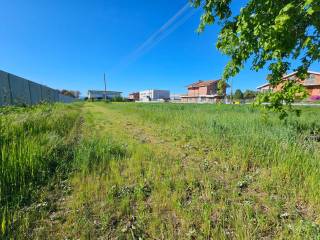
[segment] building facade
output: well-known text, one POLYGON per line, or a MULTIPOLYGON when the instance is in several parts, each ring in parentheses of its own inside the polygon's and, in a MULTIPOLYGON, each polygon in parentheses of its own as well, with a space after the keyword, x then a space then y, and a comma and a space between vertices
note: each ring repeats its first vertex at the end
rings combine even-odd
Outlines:
POLYGON ((153 101, 169 100, 170 98, 170 91, 168 90, 147 90, 139 92, 139 95, 140 101, 146 102, 153 101))
MULTIPOLYGON (((310 97, 320 97, 320 72, 318 72, 308 71, 308 77, 304 80, 299 79, 297 76, 297 72, 294 72, 283 77, 282 80, 285 81, 295 81, 301 84, 305 87, 308 92, 310 97)), ((267 83, 257 88, 259 92, 277 91, 281 90, 282 86, 282 83, 275 87, 272 87, 270 83, 267 83)))
POLYGON ((112 99, 117 97, 121 97, 122 92, 114 91, 107 91, 93 90, 89 90, 88 93, 88 99, 103 99, 107 98, 108 99, 112 99))
POLYGON ((271 85, 268 83, 262 85, 258 87, 257 88, 258 92, 263 93, 268 92, 272 90, 271 85))
POLYGON ((177 102, 181 101, 181 96, 184 94, 171 94, 170 96, 170 100, 173 101, 177 102))
POLYGON ((227 86, 219 94, 218 84, 220 80, 209 80, 207 81, 199 81, 195 83, 191 84, 187 86, 188 90, 188 94, 186 95, 182 95, 181 98, 181 102, 188 103, 215 103, 219 102, 224 98, 226 94, 226 90, 227 86))
POLYGON ((128 96, 128 100, 131 101, 139 101, 140 99, 140 93, 138 92, 132 92, 134 93, 130 93, 128 96))

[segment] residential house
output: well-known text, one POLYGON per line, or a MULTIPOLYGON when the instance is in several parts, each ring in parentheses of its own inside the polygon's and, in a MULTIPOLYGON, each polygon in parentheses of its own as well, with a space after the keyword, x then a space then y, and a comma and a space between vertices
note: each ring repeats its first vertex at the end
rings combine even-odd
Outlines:
POLYGON ((146 102, 150 101, 154 101, 169 100, 170 98, 170 91, 168 90, 144 90, 146 91, 142 91, 139 93, 140 97, 140 101, 146 102))
POLYGON ((186 95, 182 95, 181 98, 181 102, 188 103, 215 103, 219 102, 225 97, 226 93, 226 87, 222 90, 222 94, 220 91, 219 93, 218 84, 220 80, 210 80, 206 81, 199 81, 191 84, 187 86, 188 90, 188 94, 186 95))
MULTIPOLYGON (((320 96, 320 72, 318 72, 308 71, 308 77, 304 80, 299 79, 297 76, 297 72, 294 72, 290 74, 286 75, 281 79, 284 81, 295 81, 302 84, 306 89, 308 92, 310 97, 316 97, 320 96)), ((267 84, 262 85, 257 88, 260 92, 272 91, 276 91, 280 90, 282 85, 280 83, 277 87, 273 88, 270 83, 265 83, 267 84)))
POLYGON ((140 97, 140 93, 138 92, 132 92, 134 93, 130 93, 128 96, 128 100, 131 101, 139 101, 140 97))
POLYGON ((270 84, 271 83, 266 83, 258 87, 257 88, 258 92, 263 93, 268 92, 272 90, 272 88, 270 84))
POLYGON ((103 99, 107 98, 108 99, 112 99, 117 97, 121 97, 122 92, 114 91, 107 91, 93 90, 89 90, 88 93, 88 99, 103 99))

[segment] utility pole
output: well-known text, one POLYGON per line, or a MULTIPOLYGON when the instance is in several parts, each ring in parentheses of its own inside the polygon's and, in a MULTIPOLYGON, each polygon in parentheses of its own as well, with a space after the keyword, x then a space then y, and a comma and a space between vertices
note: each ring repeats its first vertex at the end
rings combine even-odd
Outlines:
POLYGON ((106 102, 107 98, 107 94, 106 83, 106 77, 104 72, 104 84, 105 96, 104 97, 106 102))

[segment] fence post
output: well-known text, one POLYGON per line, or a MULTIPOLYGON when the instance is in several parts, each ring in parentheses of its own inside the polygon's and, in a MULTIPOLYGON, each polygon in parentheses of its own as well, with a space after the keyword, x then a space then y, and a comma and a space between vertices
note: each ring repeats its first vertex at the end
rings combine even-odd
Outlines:
POLYGON ((12 94, 12 90, 10 78, 10 74, 9 73, 7 75, 8 83, 10 98, 10 102, 12 106, 14 103, 12 94))
POLYGON ((40 102, 43 103, 44 102, 43 99, 43 94, 42 85, 40 85, 40 94, 41 98, 40 102))
POLYGON ((33 105, 32 101, 32 97, 30 85, 30 81, 28 80, 27 79, 28 85, 29 94, 30 100, 30 105, 33 105))

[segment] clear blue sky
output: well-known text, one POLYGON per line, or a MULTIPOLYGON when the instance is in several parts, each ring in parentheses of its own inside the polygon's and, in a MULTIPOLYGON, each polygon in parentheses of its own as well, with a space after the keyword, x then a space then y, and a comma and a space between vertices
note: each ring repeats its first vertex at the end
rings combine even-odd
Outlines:
MULTIPOLYGON (((88 1, 70 0, 0 0, 0 69, 58 89, 80 90, 84 96, 88 89, 103 89, 103 72, 107 73, 108 89, 122 91, 126 94, 132 91, 155 88, 160 89, 169 89, 173 93, 184 93, 186 85, 198 80, 215 79, 219 78, 228 59, 216 50, 215 45, 219 30, 217 25, 208 28, 204 34, 198 35, 195 31, 199 23, 200 11, 198 11, 182 25, 148 51, 133 60, 127 61, 127 57, 182 8, 186 4, 187 0, 92 0, 88 1)), ((265 82, 267 71, 252 72, 246 67, 233 81, 234 88, 247 89, 254 89, 259 85, 265 82)), ((236 0, 233 8, 236 12, 245 4, 246 0, 236 0)), ((320 64, 313 65, 312 70, 320 70, 320 64)), ((184 12, 181 17, 187 16, 192 10, 184 12)))

